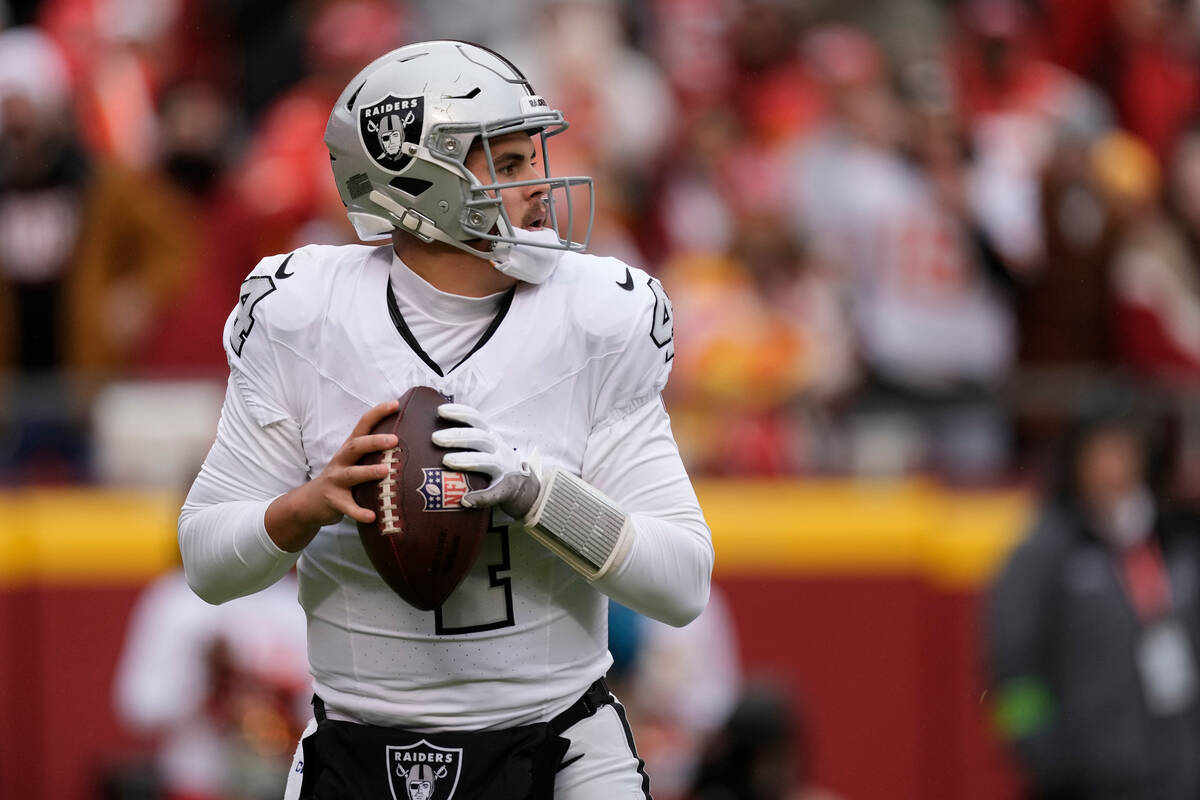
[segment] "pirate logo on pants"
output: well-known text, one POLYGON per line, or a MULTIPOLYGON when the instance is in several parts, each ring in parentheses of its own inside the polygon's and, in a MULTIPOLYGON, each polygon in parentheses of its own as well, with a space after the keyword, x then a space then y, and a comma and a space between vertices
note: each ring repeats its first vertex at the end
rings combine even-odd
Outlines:
POLYGON ((423 96, 399 97, 389 94, 381 100, 361 107, 359 113, 359 136, 363 147, 374 162, 383 169, 393 173, 400 173, 412 161, 411 157, 403 152, 403 144, 419 144, 423 125, 423 96))
POLYGON ((411 746, 387 746, 387 757, 390 786, 393 800, 451 800, 457 787, 460 775, 462 756, 462 748, 446 748, 433 745, 422 739, 411 746))

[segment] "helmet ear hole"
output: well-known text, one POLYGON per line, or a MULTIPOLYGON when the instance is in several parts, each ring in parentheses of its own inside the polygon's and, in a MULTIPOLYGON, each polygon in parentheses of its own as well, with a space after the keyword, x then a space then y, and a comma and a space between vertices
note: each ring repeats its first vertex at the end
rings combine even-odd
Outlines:
POLYGON ((414 197, 418 197, 433 186, 433 182, 428 180, 403 176, 398 176, 389 180, 389 185, 414 197))

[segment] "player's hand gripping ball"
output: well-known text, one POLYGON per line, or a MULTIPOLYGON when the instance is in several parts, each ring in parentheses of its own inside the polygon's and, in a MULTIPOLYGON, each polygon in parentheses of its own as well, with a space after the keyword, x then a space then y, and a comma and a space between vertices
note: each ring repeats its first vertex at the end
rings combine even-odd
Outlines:
POLYGON ((352 491, 356 502, 376 514, 374 523, 358 523, 359 536, 371 563, 390 588, 411 605, 424 611, 438 608, 459 585, 475 561, 491 522, 491 508, 467 508, 460 503, 466 492, 487 487, 488 477, 482 473, 453 471, 443 466, 443 456, 450 450, 432 444, 433 431, 456 424, 438 417, 437 408, 449 400, 429 387, 415 387, 400 398, 398 410, 381 421, 370 433, 391 433, 399 438, 395 448, 367 454, 358 463, 364 465, 384 463, 390 467, 385 478, 356 485, 352 491))

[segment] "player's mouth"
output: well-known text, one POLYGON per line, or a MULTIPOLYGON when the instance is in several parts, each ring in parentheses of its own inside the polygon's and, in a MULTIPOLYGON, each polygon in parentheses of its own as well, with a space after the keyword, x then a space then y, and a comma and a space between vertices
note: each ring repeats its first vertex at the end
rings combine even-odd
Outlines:
POLYGON ((539 215, 529 218, 527 218, 523 227, 530 230, 539 230, 545 227, 545 215, 539 215))

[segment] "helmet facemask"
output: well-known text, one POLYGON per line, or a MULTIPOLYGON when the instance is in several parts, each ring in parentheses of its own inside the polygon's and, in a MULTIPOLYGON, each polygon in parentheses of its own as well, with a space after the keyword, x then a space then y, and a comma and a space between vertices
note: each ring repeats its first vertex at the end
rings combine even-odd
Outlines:
POLYGON ((460 162, 470 180, 469 185, 464 185, 463 212, 460 222, 462 229, 473 238, 493 243, 487 256, 494 259, 514 244, 582 252, 589 241, 594 221, 594 191, 591 177, 553 177, 550 170, 548 139, 566 130, 567 124, 557 111, 546 121, 533 121, 526 119, 503 120, 491 126, 478 125, 462 132, 482 149, 489 180, 483 183, 460 162), (515 181, 502 181, 497 174, 491 140, 516 132, 528 132, 536 137, 542 164, 542 177, 515 181), (504 205, 502 192, 532 186, 545 187, 544 201, 547 214, 546 229, 555 231, 557 242, 517 236, 517 228, 504 205), (586 228, 573 196, 575 187, 588 189, 586 228), (582 231, 582 238, 575 238, 582 231))

